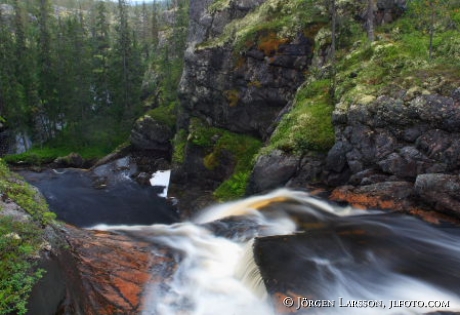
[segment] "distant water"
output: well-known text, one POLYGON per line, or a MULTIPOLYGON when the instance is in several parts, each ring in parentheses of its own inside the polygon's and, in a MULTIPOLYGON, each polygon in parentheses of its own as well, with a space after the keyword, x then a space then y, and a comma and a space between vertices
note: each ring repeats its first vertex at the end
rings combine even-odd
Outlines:
POLYGON ((337 208, 301 192, 279 190, 267 195, 254 197, 205 209, 190 221, 172 224, 97 226, 92 228, 127 234, 156 245, 160 244, 170 249, 177 264, 173 276, 146 288, 142 315, 225 315, 340 314, 405 315, 460 311, 460 233, 457 227, 435 227, 415 218, 386 212, 366 212, 349 208, 337 208))
POLYGON ((92 174, 87 171, 75 169, 60 169, 58 170, 46 170, 40 173, 25 171, 19 172, 27 181, 38 188, 47 200, 52 211, 56 213, 59 220, 81 227, 87 227, 99 224, 147 224, 160 223, 169 224, 178 221, 178 215, 167 200, 158 196, 164 188, 142 186, 132 180, 126 172, 117 173, 116 177, 109 178, 105 184, 96 183, 92 174))

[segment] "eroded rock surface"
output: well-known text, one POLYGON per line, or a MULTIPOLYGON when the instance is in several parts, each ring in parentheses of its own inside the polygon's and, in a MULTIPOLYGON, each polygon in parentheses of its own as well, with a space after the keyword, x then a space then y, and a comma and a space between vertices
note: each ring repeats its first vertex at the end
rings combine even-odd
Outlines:
MULTIPOLYGON (((387 181, 387 187, 393 186, 391 190, 377 190, 377 194, 398 201, 398 188, 394 182, 405 182, 406 189, 413 199, 431 206, 436 210, 458 216, 458 175, 460 171, 460 90, 456 89, 448 96, 413 89, 395 92, 393 96, 381 96, 369 104, 352 104, 348 110, 336 109, 333 118, 336 128, 337 142, 328 154, 326 167, 329 173, 326 181, 332 185, 351 184, 358 187, 376 187, 387 181)), ((405 207, 409 204, 405 201, 395 208, 405 207)))
POLYGON ((107 232, 83 230, 64 225, 59 232, 65 242, 60 244, 61 248, 54 250, 42 259, 42 267, 48 272, 35 288, 29 304, 30 314, 48 314, 89 315, 140 314, 143 309, 144 290, 150 285, 161 283, 170 276, 174 266, 173 260, 166 251, 149 243, 127 236, 107 232))

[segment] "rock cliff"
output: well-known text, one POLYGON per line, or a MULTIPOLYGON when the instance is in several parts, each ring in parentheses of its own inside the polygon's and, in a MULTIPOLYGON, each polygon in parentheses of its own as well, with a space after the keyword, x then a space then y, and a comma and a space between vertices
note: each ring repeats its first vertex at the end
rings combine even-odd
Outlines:
POLYGON ((459 137, 460 93, 458 88, 453 90, 449 96, 414 88, 410 90, 394 91, 394 95, 384 95, 369 104, 353 104, 346 112, 338 108, 334 111, 333 120, 336 127, 337 140, 327 157, 326 169, 330 171, 328 179, 332 185, 349 184, 357 186, 367 186, 377 188, 383 181, 398 186, 402 183, 408 184, 404 198, 412 197, 424 201, 438 211, 458 216, 459 200, 455 191, 458 191, 460 166, 459 162, 460 146, 459 137))
MULTIPOLYGON (((405 55, 413 48, 406 48, 410 41, 393 33, 399 31, 399 25, 390 25, 388 34, 381 30, 378 40, 371 45, 343 49, 344 54, 337 62, 336 91, 330 115, 322 116, 306 109, 319 103, 318 92, 311 94, 313 86, 321 83, 321 75, 311 75, 297 93, 292 109, 281 121, 268 143, 268 150, 262 151, 252 173, 249 188, 249 193, 256 193, 284 185, 304 189, 315 183, 325 184, 332 188, 338 187, 331 197, 339 201, 348 201, 360 207, 399 210, 425 216, 433 210, 458 218, 459 199, 456 193, 459 183, 458 145, 459 97, 459 77, 442 65, 445 61, 430 60, 424 53, 405 55), (334 132, 328 135, 334 139, 330 147, 322 146, 319 151, 309 133, 321 138, 324 127, 311 117, 322 117, 321 121, 331 119, 334 132), (385 35, 395 40, 391 41, 385 35), (304 127, 315 124, 309 128, 304 127)), ((377 25, 393 22, 406 10, 405 1, 378 1, 375 13, 377 25)), ((320 69, 327 67, 327 60, 320 58, 328 48, 327 44, 322 50, 315 50, 314 64, 320 69)), ((408 13, 402 21, 413 21, 408 13)), ((438 49, 440 55, 445 48, 441 45, 438 49)), ((359 41, 353 45, 362 45, 359 41)))
MULTIPOLYGON (((305 79, 305 74, 312 61, 314 45, 313 37, 318 28, 313 27, 297 26, 291 30, 289 34, 282 34, 272 27, 260 28, 258 22, 268 18, 273 18, 277 8, 285 10, 293 10, 281 1, 211 1, 191 0, 189 44, 185 54, 185 67, 180 85, 182 111, 179 118, 179 128, 188 134, 180 160, 174 173, 172 191, 180 194, 182 199, 190 201, 196 197, 188 198, 190 185, 183 185, 184 182, 190 182, 201 191, 214 191, 220 187, 222 183, 238 176, 246 182, 250 168, 250 164, 241 167, 241 156, 235 150, 234 146, 225 146, 221 140, 224 136, 229 138, 226 143, 243 136, 250 137, 257 141, 267 139, 272 131, 274 122, 280 113, 292 100, 297 88, 305 79)), ((248 154, 255 154, 250 148, 248 154)))
MULTIPOLYGON (((336 90, 331 94, 331 49, 330 12, 321 1, 313 6, 307 1, 247 0, 191 0, 190 23, 184 70, 179 88, 181 102, 174 139, 170 133, 163 143, 172 142, 173 173, 170 193, 181 201, 179 207, 189 213, 215 200, 226 200, 285 186, 301 189, 310 189, 312 185, 325 185, 332 189, 339 187, 332 196, 337 200, 346 200, 361 206, 397 209, 418 213, 421 209, 438 211, 458 217, 458 157, 459 153, 458 134, 459 105, 458 76, 443 65, 442 54, 455 54, 459 45, 448 41, 435 47, 436 60, 428 56, 427 38, 422 17, 415 17, 405 0, 380 0, 375 2, 374 17, 376 40, 373 44, 364 41, 368 2, 340 1, 338 8, 340 33, 335 68, 336 90)), ((437 29, 439 38, 450 36, 453 21, 437 29)), ((141 147, 150 146, 140 141, 135 129, 132 138, 141 147)), ((136 130, 148 129, 147 123, 141 123, 136 130)), ((164 131, 151 136, 144 132, 150 139, 158 138, 164 131)))

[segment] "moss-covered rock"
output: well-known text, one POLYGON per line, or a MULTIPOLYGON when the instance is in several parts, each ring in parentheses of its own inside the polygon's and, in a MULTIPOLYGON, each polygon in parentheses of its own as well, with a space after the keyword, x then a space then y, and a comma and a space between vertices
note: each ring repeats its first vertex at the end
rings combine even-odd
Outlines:
POLYGON ((182 162, 176 165, 172 175, 172 184, 170 188, 170 194, 177 196, 186 203, 195 208, 203 205, 195 194, 209 194, 208 200, 229 200, 243 196, 246 190, 254 157, 262 145, 260 140, 251 136, 234 133, 225 129, 211 126, 206 122, 198 118, 191 118, 188 135, 184 132, 175 136, 183 138, 177 140, 181 147, 176 147, 177 153, 177 160, 182 162))
POLYGON ((55 217, 54 213, 49 212, 48 207, 43 197, 33 188, 16 175, 9 171, 5 163, 0 158, 0 314, 25 314, 27 310, 27 301, 33 287, 44 274, 44 270, 37 268, 41 251, 50 249, 45 236, 44 226, 52 222, 55 217))

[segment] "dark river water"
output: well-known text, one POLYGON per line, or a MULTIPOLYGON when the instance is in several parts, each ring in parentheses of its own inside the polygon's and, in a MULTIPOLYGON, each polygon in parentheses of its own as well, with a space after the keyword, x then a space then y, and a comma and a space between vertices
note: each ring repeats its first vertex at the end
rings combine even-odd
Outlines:
POLYGON ((61 169, 59 170, 46 170, 39 173, 28 171, 19 172, 27 181, 38 188, 46 198, 52 211, 56 213, 59 220, 81 227, 89 227, 99 224, 108 224, 112 225, 121 224, 132 225, 136 224, 171 223, 178 221, 178 216, 168 200, 157 195, 162 190, 155 187, 141 186, 129 178, 128 174, 122 172, 109 179, 103 187, 95 188, 95 176, 86 171, 74 169, 61 169))
POLYGON ((460 231, 458 227, 428 224, 416 218, 388 212, 370 211, 336 207, 302 192, 283 190, 207 208, 186 222, 179 222, 177 215, 166 199, 156 196, 163 190, 138 185, 129 177, 134 171, 125 163, 88 172, 73 169, 49 170, 40 173, 20 172, 28 181, 39 188, 60 220, 82 227, 93 227, 99 224, 96 228, 131 235, 138 239, 169 248, 177 266, 172 277, 145 287, 143 315, 262 315, 309 314, 330 315, 370 315, 460 314, 460 268, 460 231))

